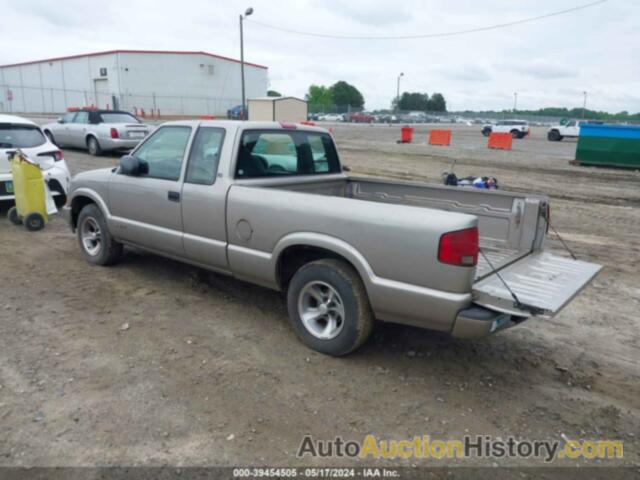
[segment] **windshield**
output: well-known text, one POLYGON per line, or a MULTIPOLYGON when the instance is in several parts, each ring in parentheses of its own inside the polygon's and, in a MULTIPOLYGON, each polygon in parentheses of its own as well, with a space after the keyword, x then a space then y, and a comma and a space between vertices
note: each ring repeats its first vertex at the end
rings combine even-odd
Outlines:
POLYGON ((45 143, 45 137, 38 127, 30 125, 0 124, 0 148, 30 148, 39 146, 45 143))
POLYGON ((100 116, 103 123, 107 123, 111 124, 116 123, 141 123, 134 116, 127 113, 101 113, 100 116))

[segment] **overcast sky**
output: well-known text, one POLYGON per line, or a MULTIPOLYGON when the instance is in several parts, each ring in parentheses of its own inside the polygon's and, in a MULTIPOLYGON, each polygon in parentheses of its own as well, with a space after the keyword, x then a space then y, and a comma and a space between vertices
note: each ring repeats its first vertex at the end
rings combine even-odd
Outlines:
MULTIPOLYGON (((303 96, 311 83, 328 85, 343 79, 357 86, 365 96, 367 109, 388 107, 395 94, 397 73, 404 72, 400 90, 444 93, 450 110, 513 108, 513 93, 518 91, 518 109, 552 106, 582 107, 583 91, 588 91, 588 109, 640 112, 640 0, 612 0, 591 8, 518 26, 452 37, 408 40, 376 41, 319 39, 274 31, 253 23, 245 23, 245 60, 269 66, 270 87, 287 95, 303 96)), ((256 10, 250 19, 287 28, 332 34, 361 35, 404 35, 446 32, 507 22, 577 6, 590 0, 425 0, 421 1, 341 0, 249 0, 245 2, 212 0, 153 1, 149 0, 107 0, 100 2, 84 0, 3 0, 0 36, 0 64, 119 48, 136 49, 202 50, 239 58, 238 14, 250 5, 256 10)))

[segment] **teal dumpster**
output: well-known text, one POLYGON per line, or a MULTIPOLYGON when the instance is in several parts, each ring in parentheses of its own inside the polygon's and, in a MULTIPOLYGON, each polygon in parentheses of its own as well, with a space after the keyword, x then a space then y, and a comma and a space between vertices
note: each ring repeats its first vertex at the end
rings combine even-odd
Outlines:
POLYGON ((610 125, 585 124, 581 125, 576 152, 576 162, 582 165, 591 165, 636 168, 640 168, 640 126, 624 125, 610 125))

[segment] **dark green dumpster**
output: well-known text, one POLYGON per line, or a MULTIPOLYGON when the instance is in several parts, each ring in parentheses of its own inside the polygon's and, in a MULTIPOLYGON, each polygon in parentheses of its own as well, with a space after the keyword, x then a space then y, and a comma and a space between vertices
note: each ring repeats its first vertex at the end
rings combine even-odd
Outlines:
POLYGON ((617 167, 640 168, 640 126, 581 124, 576 153, 576 162, 582 165, 613 166, 617 167))

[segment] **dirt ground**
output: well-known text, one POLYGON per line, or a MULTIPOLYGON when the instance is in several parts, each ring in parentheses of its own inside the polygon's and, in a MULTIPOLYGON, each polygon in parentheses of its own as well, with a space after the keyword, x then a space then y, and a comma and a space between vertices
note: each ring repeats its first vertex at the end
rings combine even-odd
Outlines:
MULTIPOLYGON (((563 465, 639 465, 640 396, 640 172, 569 166, 576 142, 547 143, 543 129, 536 129, 529 139, 515 140, 512 152, 488 150, 478 127, 454 127, 452 147, 425 146, 427 127, 416 127, 415 144, 398 146, 399 126, 336 125, 333 130, 342 158, 354 173, 439 182, 454 160, 457 175, 495 175, 502 189, 549 194, 552 199, 552 221, 579 258, 605 265, 596 280, 552 321, 535 320, 480 341, 456 341, 443 334, 381 323, 366 346, 348 358, 329 358, 306 349, 291 330, 281 294, 130 249, 122 263, 110 268, 92 267, 83 260, 76 239, 58 216, 42 232, 31 234, 1 218, 0 233, 2 281, 0 313, 0 466, 131 465, 356 465, 353 460, 299 460, 295 455, 305 433, 326 441, 337 437, 359 441, 369 432, 388 440, 424 435, 455 440, 466 434, 534 439, 621 439, 625 442, 624 460, 556 462, 563 465)), ((384 465, 541 465, 541 460, 391 460, 384 465)), ((65 151, 72 172, 117 164, 117 156, 93 158, 79 151, 65 151)), ((561 243, 551 234, 547 247, 561 253, 561 243)))

